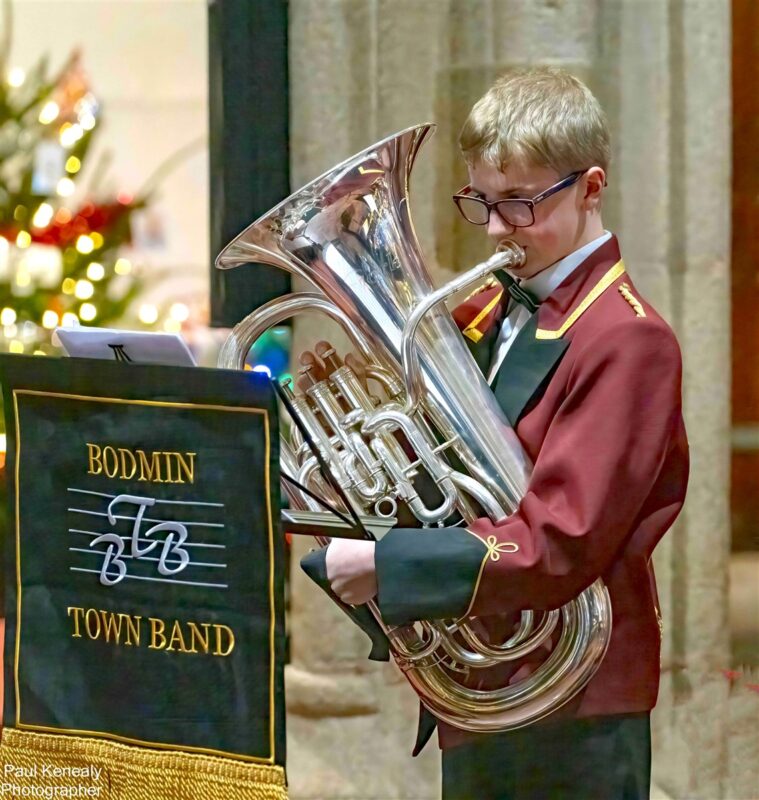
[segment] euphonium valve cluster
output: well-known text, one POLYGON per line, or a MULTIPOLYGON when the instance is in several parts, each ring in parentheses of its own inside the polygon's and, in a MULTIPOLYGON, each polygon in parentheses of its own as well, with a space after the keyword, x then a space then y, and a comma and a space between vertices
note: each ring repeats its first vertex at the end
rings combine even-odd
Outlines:
MULTIPOLYGON (((431 535, 454 514, 466 523, 485 515, 496 523, 514 511, 525 491, 532 466, 515 433, 497 403, 443 302, 447 297, 497 270, 520 264, 525 256, 517 245, 507 242, 493 256, 436 290, 422 260, 409 212, 408 182, 415 155, 433 126, 422 125, 389 137, 325 173, 252 224, 221 252, 216 267, 229 268, 248 263, 265 263, 283 268, 307 280, 314 290, 276 298, 237 324, 221 351, 219 366, 241 368, 252 344, 266 329, 302 312, 320 312, 340 324, 363 361, 362 376, 331 352, 322 354, 331 367, 329 379, 313 380, 304 393, 286 385, 291 407, 356 513, 393 516, 401 504, 431 535), (421 475, 432 490, 420 491, 421 475)), ((483 732, 522 727, 550 713, 582 689, 602 661, 610 637, 611 611, 606 588, 599 580, 562 609, 542 613, 524 612, 517 630, 504 643, 483 640, 469 620, 435 620, 402 627, 386 626, 374 602, 368 606, 389 637, 394 658, 424 703, 438 718, 464 729, 483 732), (553 636, 560 622, 562 627, 549 658, 526 680, 490 692, 468 688, 460 675, 524 656, 553 636)), ((322 477, 317 459, 295 425, 291 436, 281 443, 282 470, 315 493, 339 504, 339 499, 322 477)), ((294 508, 321 510, 315 500, 289 483, 285 487, 294 508)))

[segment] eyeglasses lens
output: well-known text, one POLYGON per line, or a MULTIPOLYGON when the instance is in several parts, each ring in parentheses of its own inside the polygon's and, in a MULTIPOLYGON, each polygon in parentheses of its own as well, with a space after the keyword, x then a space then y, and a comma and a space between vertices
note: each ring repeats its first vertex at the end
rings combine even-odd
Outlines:
POLYGON ((476 199, 472 198, 458 198, 458 205, 461 212, 465 219, 471 223, 478 225, 485 225, 488 221, 488 209, 483 203, 476 199))
POLYGON ((529 204, 517 201, 500 202, 497 206, 497 211, 506 222, 517 227, 525 227, 530 226, 533 222, 533 214, 529 204))

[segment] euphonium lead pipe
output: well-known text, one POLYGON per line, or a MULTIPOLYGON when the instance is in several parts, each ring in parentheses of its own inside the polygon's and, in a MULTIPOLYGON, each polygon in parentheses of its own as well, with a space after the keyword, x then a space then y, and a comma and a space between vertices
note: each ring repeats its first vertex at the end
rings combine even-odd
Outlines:
POLYGON ((481 280, 497 270, 522 265, 525 259, 524 250, 512 240, 503 240, 498 246, 496 251, 492 256, 430 294, 414 308, 404 327, 401 346, 403 377, 406 385, 407 397, 404 413, 411 415, 416 411, 420 403, 424 387, 419 371, 417 352, 415 348, 415 338, 419 325, 426 314, 435 306, 457 292, 476 282, 481 280))

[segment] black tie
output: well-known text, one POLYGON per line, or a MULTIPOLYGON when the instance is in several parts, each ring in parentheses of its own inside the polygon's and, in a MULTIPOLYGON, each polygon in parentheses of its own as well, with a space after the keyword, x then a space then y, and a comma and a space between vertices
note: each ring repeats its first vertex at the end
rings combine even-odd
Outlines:
POLYGON ((495 277, 502 283, 510 295, 515 301, 523 306, 532 314, 536 311, 541 302, 530 292, 526 289, 522 288, 510 275, 503 270, 498 270, 494 272, 495 277))

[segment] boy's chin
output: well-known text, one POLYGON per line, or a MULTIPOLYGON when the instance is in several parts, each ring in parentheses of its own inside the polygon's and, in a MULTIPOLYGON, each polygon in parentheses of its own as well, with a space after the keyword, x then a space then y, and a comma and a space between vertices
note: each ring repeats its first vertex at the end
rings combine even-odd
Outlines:
POLYGON ((533 258, 528 250, 526 250, 526 258, 525 263, 518 267, 511 270, 518 278, 528 278, 536 274, 544 269, 546 265, 542 264, 538 259, 533 258))

